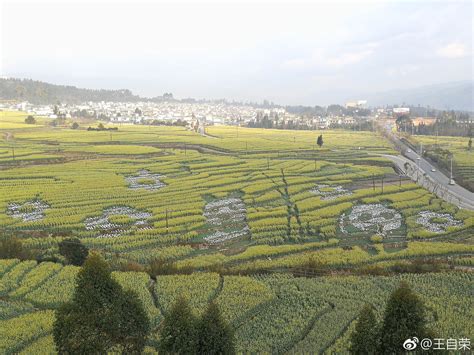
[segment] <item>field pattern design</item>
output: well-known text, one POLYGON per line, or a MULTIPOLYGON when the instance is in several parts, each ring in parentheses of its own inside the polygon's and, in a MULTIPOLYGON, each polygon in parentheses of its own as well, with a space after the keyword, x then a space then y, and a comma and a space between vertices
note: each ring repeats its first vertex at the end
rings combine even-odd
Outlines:
POLYGON ((17 235, 27 250, 37 250, 47 255, 58 250, 58 245, 65 237, 77 237, 88 247, 110 255, 124 263, 137 262, 144 264, 157 257, 174 262, 177 267, 204 271, 222 267, 238 272, 300 266, 311 260, 318 260, 333 268, 423 257, 466 257, 474 250, 467 236, 474 235, 474 213, 447 203, 395 172, 392 163, 380 155, 396 153, 378 133, 335 130, 323 131, 324 145, 319 149, 314 142, 321 132, 253 129, 219 126, 207 127, 210 138, 180 127, 125 125, 113 133, 63 127, 50 128, 48 119, 41 117, 36 125, 24 125, 25 113, 6 113, 0 122, 0 133, 10 138, 0 142, 0 231, 5 235, 17 235), (42 201, 35 218, 25 221, 8 212, 9 206, 29 214, 35 207, 19 205, 29 201, 42 201), (420 220, 420 213, 437 214, 430 221, 440 222, 437 229, 420 220), (376 234, 383 235, 380 247, 374 248, 371 239, 376 234))

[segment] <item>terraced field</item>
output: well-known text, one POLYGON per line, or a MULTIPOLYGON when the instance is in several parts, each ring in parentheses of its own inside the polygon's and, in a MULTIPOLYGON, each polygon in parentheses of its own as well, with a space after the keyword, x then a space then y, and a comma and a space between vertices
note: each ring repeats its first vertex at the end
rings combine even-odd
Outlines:
MULTIPOLYGON (((345 353, 348 348, 348 339, 358 313, 366 302, 373 304, 380 318, 389 294, 403 279, 424 299, 428 307, 429 325, 440 338, 473 338, 471 323, 474 306, 471 294, 473 279, 472 273, 446 273, 389 277, 342 277, 296 278, 283 274, 250 277, 240 276, 223 276, 211 273, 195 273, 191 275, 161 276, 155 281, 150 280, 146 274, 134 272, 121 273, 116 271, 113 275, 126 289, 134 290, 142 301, 153 326, 153 330, 148 342, 147 352, 154 353, 159 340, 157 327, 172 302, 180 293, 189 298, 193 311, 199 314, 212 299, 216 300, 235 330, 238 351, 286 353, 290 352, 345 353)), ((54 308, 70 298, 77 268, 50 263, 35 264, 14 260, 0 260, 0 284, 10 285, 2 290, 0 305, 0 353, 51 354, 55 353, 51 334, 54 308)))
POLYGON ((46 119, 39 119, 36 125, 23 125, 24 115, 5 113, 0 118, 0 133, 4 138, 0 145, 0 229, 3 234, 21 237, 25 246, 47 254, 57 254, 57 244, 65 237, 76 236, 88 246, 125 261, 135 261, 144 264, 157 257, 174 260, 179 268, 204 269, 217 266, 236 271, 297 266, 314 257, 331 266, 346 266, 429 255, 462 256, 473 252, 473 246, 465 241, 474 231, 474 214, 446 203, 396 173, 389 162, 378 154, 394 152, 381 137, 369 132, 324 131, 324 148, 315 147, 316 136, 322 132, 251 129, 220 126, 208 127, 206 137, 180 127, 119 126, 117 131, 92 131, 49 127, 46 119))
MULTIPOLYGON (((408 281, 429 305, 431 325, 440 337, 471 337, 472 301, 470 293, 473 274, 460 272, 382 277, 343 276, 310 278, 295 278, 289 275, 307 264, 319 265, 331 273, 346 273, 356 268, 407 263, 414 259, 443 259, 456 268, 472 267, 474 214, 444 202, 397 173, 380 153, 395 153, 381 137, 369 132, 323 131, 324 148, 315 147, 316 138, 321 132, 250 129, 218 126, 208 127, 206 136, 178 127, 119 126, 117 131, 88 131, 83 128, 49 127, 47 119, 39 118, 36 125, 25 125, 22 113, 1 113, 0 118, 0 226, 1 235, 19 237, 24 246, 42 256, 58 256, 58 243, 67 237, 77 237, 90 248, 100 252, 116 266, 132 261, 144 265, 159 257, 173 262, 178 272, 196 271, 190 275, 166 275, 152 279, 144 272, 114 272, 113 276, 127 289, 134 290, 143 303, 154 330, 149 338, 147 352, 154 353, 160 340, 157 329, 170 306, 179 294, 187 296, 194 312, 199 315, 211 300, 215 300, 236 332, 238 351, 279 353, 298 352, 340 353, 347 351, 349 336, 359 311, 367 301, 375 306, 380 316, 388 295, 402 279, 408 281)), ((0 353, 55 353, 51 331, 54 309, 71 298, 78 267, 49 262, 0 260, 0 334, 0 353)))

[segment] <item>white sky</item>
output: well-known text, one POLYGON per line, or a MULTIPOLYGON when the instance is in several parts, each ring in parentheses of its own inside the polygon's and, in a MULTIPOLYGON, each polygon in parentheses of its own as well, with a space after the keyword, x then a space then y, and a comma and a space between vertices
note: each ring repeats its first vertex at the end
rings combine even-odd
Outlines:
POLYGON ((472 80, 473 50, 473 10, 471 2, 450 1, 440 2, 415 1, 395 2, 388 1, 316 2, 206 2, 140 2, 88 1, 34 2, 2 0, 0 72, 2 76, 25 77, 54 83, 93 88, 128 88, 141 95, 150 97, 171 91, 177 97, 220 98, 259 101, 266 99, 283 104, 329 104, 379 91, 461 80, 472 80))

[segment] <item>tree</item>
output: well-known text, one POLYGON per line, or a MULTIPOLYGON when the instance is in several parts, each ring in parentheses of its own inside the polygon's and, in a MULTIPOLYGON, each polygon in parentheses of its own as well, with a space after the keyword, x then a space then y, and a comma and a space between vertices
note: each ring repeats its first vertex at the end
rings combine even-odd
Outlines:
POLYGON ((103 124, 101 123, 99 123, 98 128, 100 130, 104 130, 105 128, 103 124))
POLYGON ((198 324, 198 333, 197 340, 198 338, 197 353, 200 354, 206 354, 210 355, 215 354, 235 354, 234 335, 232 328, 225 321, 222 317, 219 308, 215 302, 211 302, 200 320, 198 324))
POLYGON ((0 240, 0 258, 3 259, 17 258, 22 260, 28 258, 28 252, 24 249, 21 241, 16 237, 5 237, 0 240))
POLYGON ((74 122, 71 127, 73 129, 78 129, 79 128, 79 124, 76 122, 74 122))
POLYGON ((471 136, 468 142, 468 150, 471 151, 472 149, 472 138, 471 136))
POLYGON ((150 325, 144 309, 137 295, 131 291, 123 291, 122 287, 111 277, 111 271, 107 263, 97 254, 92 254, 86 261, 76 277, 76 285, 74 294, 70 302, 65 303, 56 310, 53 328, 53 335, 57 351, 61 354, 102 354, 110 352, 140 353, 144 348, 150 325))
POLYGON ((196 347, 197 343, 196 334, 196 319, 187 301, 183 296, 179 296, 179 297, 165 317, 161 331, 161 339, 159 347, 159 352, 162 353, 185 354, 192 354, 196 353, 196 347))
POLYGON ((398 116, 395 123, 396 123, 397 129, 398 131, 402 130, 402 126, 403 127, 405 132, 407 131, 407 127, 410 128, 413 126, 413 122, 408 115, 403 114, 399 116, 398 116))
POLYGON ((406 352, 403 347, 403 343, 409 338, 416 337, 419 339, 428 338, 432 338, 425 326, 425 306, 418 296, 414 293, 406 283, 402 282, 398 288, 392 293, 387 303, 380 334, 380 349, 379 353, 384 354, 403 354, 406 352))
POLYGON ((88 256, 89 252, 88 248, 82 244, 78 238, 69 238, 64 240, 59 243, 59 253, 66 258, 67 262, 72 265, 81 266, 84 262, 88 256))
POLYGON ((35 124, 36 122, 36 118, 35 120, 34 116, 30 115, 25 119, 25 123, 28 124, 35 124))
POLYGON ((376 318, 372 306, 366 305, 362 310, 359 315, 355 328, 351 336, 351 340, 350 353, 355 355, 374 354, 377 352, 378 344, 377 337, 378 339, 378 331, 376 318))
POLYGON ((321 148, 323 144, 323 138, 322 134, 318 136, 317 141, 317 145, 321 148))

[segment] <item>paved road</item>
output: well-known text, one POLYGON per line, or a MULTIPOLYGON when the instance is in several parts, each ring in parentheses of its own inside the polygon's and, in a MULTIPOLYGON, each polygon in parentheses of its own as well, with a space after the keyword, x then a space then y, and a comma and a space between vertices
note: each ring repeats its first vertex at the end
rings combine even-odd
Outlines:
POLYGON ((407 174, 414 180, 417 181, 426 188, 445 200, 458 206, 465 209, 474 210, 474 193, 458 185, 449 185, 450 178, 439 171, 437 167, 432 164, 422 157, 416 152, 412 150, 395 135, 391 131, 391 126, 385 127, 391 134, 391 139, 394 139, 398 145, 402 147, 405 157, 401 156, 384 155, 398 165, 402 171, 406 171, 405 167, 405 163, 411 164, 407 174))

